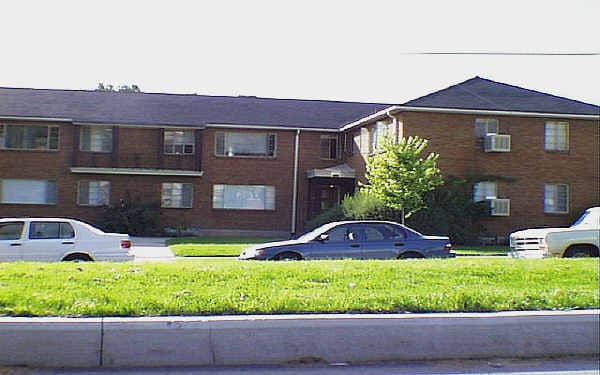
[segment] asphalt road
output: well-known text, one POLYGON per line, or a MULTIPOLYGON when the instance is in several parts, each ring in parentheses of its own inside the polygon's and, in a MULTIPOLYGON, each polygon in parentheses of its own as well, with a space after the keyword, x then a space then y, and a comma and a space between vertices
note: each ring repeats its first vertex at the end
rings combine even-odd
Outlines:
POLYGON ((508 359, 486 360, 422 362, 396 363, 386 363, 355 365, 341 363, 328 365, 320 364, 299 364, 284 366, 197 367, 175 368, 130 368, 126 369, 104 368, 76 369, 40 369, 18 368, 0 368, 0 375, 10 374, 21 375, 55 375, 59 374, 76 375, 101 375, 105 374, 126 375, 209 375, 309 375, 410 375, 477 375, 482 374, 517 375, 600 375, 599 358, 580 358, 540 359, 528 360, 508 359))

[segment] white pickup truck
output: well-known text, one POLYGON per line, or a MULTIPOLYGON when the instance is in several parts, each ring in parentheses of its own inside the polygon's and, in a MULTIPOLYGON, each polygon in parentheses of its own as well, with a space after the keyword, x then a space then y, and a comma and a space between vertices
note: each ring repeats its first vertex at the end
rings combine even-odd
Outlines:
POLYGON ((511 250, 510 255, 517 258, 539 258, 551 256, 562 257, 598 257, 600 245, 600 207, 593 207, 586 210, 573 225, 567 228, 540 228, 523 230, 511 233, 510 238, 510 246, 511 250))

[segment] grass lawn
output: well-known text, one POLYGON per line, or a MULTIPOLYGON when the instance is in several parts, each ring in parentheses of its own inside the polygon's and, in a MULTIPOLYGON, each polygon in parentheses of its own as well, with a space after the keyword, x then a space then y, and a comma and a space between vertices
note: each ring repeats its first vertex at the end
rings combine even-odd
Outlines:
MULTIPOLYGON (((193 257, 193 256, 202 257, 228 257, 238 256, 244 248, 259 243, 280 240, 275 238, 235 237, 182 237, 168 240, 167 243, 176 256, 193 257)), ((506 254, 510 249, 506 246, 476 246, 456 245, 454 251, 459 254, 472 255, 506 254)))
POLYGON ((238 237, 182 237, 168 240, 167 243, 176 256, 203 256, 207 257, 222 256, 238 256, 244 248, 248 247, 255 244, 279 240, 275 238, 238 237))
POLYGON ((324 312, 443 312, 598 308, 598 259, 540 259, 483 258, 479 257, 440 260, 376 261, 246 262, 233 259, 186 259, 165 263, 0 263, 0 315, 11 316, 134 316, 303 313, 324 312))

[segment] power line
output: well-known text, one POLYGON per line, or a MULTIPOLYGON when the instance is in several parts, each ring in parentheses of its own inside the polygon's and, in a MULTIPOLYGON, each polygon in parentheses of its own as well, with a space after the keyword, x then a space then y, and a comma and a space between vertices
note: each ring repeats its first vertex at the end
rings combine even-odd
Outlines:
POLYGON ((550 53, 542 52, 414 52, 410 53, 403 53, 409 55, 492 55, 515 56, 599 56, 600 52, 572 52, 574 53, 566 52, 548 52, 550 53))

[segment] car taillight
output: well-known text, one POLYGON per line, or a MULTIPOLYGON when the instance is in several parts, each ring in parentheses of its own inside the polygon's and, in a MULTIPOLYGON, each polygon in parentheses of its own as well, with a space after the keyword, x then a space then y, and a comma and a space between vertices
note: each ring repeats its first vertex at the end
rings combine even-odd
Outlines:
POLYGON ((452 245, 453 244, 450 243, 446 244, 444 248, 445 248, 445 251, 449 251, 448 252, 452 250, 452 245))
POLYGON ((132 244, 130 240, 121 240, 121 248, 126 249, 127 249, 131 248, 132 244))

